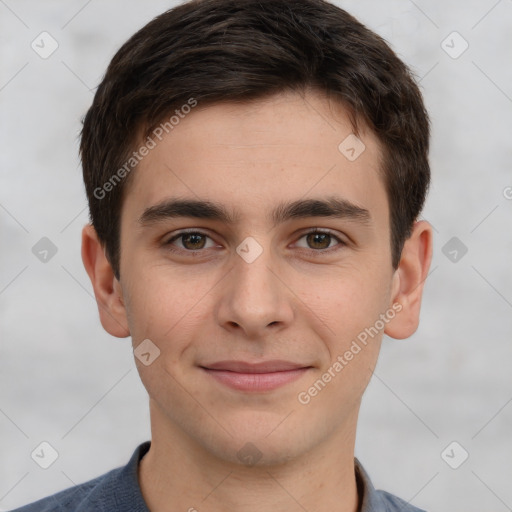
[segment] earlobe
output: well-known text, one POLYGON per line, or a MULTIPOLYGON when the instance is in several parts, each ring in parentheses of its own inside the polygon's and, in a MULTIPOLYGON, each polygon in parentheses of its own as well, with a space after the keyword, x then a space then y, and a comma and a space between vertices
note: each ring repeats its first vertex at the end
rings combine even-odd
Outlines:
POLYGON ((427 221, 419 221, 414 224, 411 236, 405 241, 399 265, 393 277, 392 290, 392 305, 397 303, 401 305, 400 311, 387 325, 384 332, 389 336, 398 339, 403 339, 412 335, 418 329, 422 295, 425 281, 428 275, 432 257, 433 239, 432 228, 427 221))
POLYGON ((100 320, 105 330, 110 334, 116 337, 123 338, 130 335, 125 307, 123 298, 121 285, 115 277, 110 263, 107 258, 94 228, 91 224, 86 224, 82 231, 82 250, 81 248, 82 261, 92 283, 99 312, 100 320))

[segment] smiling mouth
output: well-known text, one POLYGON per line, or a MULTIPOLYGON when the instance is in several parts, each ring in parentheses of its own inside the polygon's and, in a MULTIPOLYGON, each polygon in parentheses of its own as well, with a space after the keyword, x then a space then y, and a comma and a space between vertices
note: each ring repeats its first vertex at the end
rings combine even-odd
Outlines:
POLYGON ((218 382, 231 388, 236 390, 258 392, 271 391, 290 383, 298 379, 310 370, 312 366, 285 361, 274 360, 257 363, 251 363, 240 361, 223 361, 199 367, 218 382))

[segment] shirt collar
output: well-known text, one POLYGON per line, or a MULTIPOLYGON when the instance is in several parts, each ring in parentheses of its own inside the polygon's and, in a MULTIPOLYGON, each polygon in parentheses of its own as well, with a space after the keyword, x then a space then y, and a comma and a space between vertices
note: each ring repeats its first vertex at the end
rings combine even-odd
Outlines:
POLYGON ((382 510, 386 510, 382 505, 382 500, 374 487, 368 475, 359 460, 355 457, 354 461, 357 487, 360 501, 360 507, 359 512, 374 512, 382 510))
MULTIPOLYGON (((374 487, 369 476, 358 459, 354 458, 356 481, 360 504, 359 512, 376 512, 386 510, 387 508, 386 504, 382 501, 381 497, 374 487)), ((130 488, 135 492, 131 495, 132 505, 136 503, 136 511, 149 512, 143 498, 138 479, 138 470, 139 462, 149 450, 151 442, 147 441, 137 447, 129 462, 123 470, 121 477, 126 483, 126 488, 130 488)))

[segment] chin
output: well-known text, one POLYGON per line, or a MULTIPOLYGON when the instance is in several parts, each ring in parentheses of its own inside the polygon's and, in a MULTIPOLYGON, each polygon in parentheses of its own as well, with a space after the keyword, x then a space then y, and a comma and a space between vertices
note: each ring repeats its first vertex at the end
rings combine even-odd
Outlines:
POLYGON ((221 424, 228 425, 231 436, 224 431, 216 433, 222 436, 216 439, 210 436, 203 438, 202 446, 216 457, 230 463, 248 467, 258 466, 263 467, 278 466, 286 463, 304 454, 315 444, 315 433, 321 430, 313 425, 306 426, 303 420, 298 425, 293 419, 293 412, 288 418, 286 414, 265 413, 260 411, 253 411, 250 413, 246 412, 234 418, 220 420, 221 424), (203 439, 208 439, 207 443, 203 439))
POLYGON ((302 450, 288 437, 288 443, 283 444, 282 440, 276 440, 273 442, 268 439, 259 439, 252 440, 236 438, 227 440, 223 443, 215 443, 211 446, 203 446, 215 457, 228 463, 247 468, 256 467, 274 467, 285 464, 302 454, 302 450))

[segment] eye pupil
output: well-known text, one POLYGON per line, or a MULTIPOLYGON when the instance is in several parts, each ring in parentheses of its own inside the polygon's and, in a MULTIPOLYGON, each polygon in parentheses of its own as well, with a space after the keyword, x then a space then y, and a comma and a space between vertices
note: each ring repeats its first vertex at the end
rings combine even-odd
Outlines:
POLYGON ((324 233, 311 233, 307 235, 308 244, 313 248, 318 249, 323 249, 328 248, 330 243, 330 239, 331 235, 324 233), (320 244, 319 248, 317 244, 320 244), (327 241, 327 244, 324 243, 327 241))
POLYGON ((203 235, 198 233, 192 233, 190 234, 186 234, 182 235, 182 238, 183 244, 186 248, 191 249, 200 249, 204 247, 205 243, 205 239, 203 235), (192 245, 192 247, 188 246, 187 248, 187 244, 192 245), (199 246, 197 245, 198 243, 199 241, 199 246))

